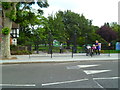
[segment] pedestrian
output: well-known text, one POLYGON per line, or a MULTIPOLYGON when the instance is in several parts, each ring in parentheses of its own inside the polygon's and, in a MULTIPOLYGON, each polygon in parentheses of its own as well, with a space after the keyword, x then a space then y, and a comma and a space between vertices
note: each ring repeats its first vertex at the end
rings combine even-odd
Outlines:
POLYGON ((63 47, 63 46, 62 42, 60 45, 60 53, 64 52, 62 51, 63 47))
POLYGON ((87 57, 90 53, 91 47, 92 46, 88 45, 86 47, 86 55, 87 57))
POLYGON ((94 43, 92 47, 93 53, 93 54, 96 53, 96 47, 94 43))
POLYGON ((100 55, 100 48, 98 40, 95 41, 96 51, 96 56, 97 54, 100 55))
POLYGON ((108 43, 109 55, 107 56, 110 56, 110 50, 112 49, 111 44, 112 43, 108 43))

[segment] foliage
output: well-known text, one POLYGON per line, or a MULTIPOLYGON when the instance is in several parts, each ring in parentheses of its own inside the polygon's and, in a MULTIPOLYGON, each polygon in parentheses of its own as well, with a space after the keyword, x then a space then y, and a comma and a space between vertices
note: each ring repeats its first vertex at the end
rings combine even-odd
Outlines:
POLYGON ((83 39, 85 40, 81 40, 80 44, 81 46, 84 45, 85 43, 89 44, 93 45, 91 44, 95 44, 95 41, 98 40, 99 42, 99 43, 107 45, 107 42, 99 35, 93 32, 90 33, 86 36, 88 37, 83 39), (81 45, 81 42, 85 42, 84 43, 81 45))
POLYGON ((54 16, 52 15, 48 17, 48 23, 49 28, 51 31, 54 39, 56 39, 61 42, 66 42, 67 44, 68 45, 73 44, 74 40, 74 36, 75 37, 74 35, 76 32, 77 42, 79 45, 81 41, 83 45, 84 42, 85 44, 85 36, 86 32, 88 33, 93 32, 93 28, 92 30, 93 27, 90 25, 92 25, 92 21, 85 18, 86 17, 82 14, 83 15, 80 15, 69 10, 65 11, 58 11, 54 16))
POLYGON ((2 2, 3 12, 5 15, 4 17, 8 17, 10 20, 15 21, 16 19, 16 11, 14 7, 15 3, 11 2, 2 2), (7 12, 6 13, 6 11, 7 11, 7 12))
POLYGON ((10 29, 7 27, 6 27, 2 29, 2 34, 7 35, 10 33, 10 29))
POLYGON ((117 41, 119 41, 120 43, 120 25, 116 24, 118 23, 113 22, 111 25, 111 28, 116 32, 117 32, 118 37, 117 35, 117 41))
POLYGON ((6 2, 2 2, 2 7, 5 9, 9 9, 11 7, 11 3, 6 2))
MULTIPOLYGON (((35 4, 35 1, 31 2, 2 2, 2 11, 3 15, 2 15, 4 19, 3 20, 4 24, 3 22, 4 28, 8 26, 11 31, 12 24, 12 20, 13 21, 17 23, 21 23, 20 22, 16 20, 20 17, 16 14, 18 12, 27 11, 29 12, 28 16, 28 18, 29 16, 28 20, 25 20, 25 24, 27 22, 27 26, 26 24, 27 28, 29 26, 29 22, 28 22, 26 21, 31 21, 33 20, 29 20, 30 18, 34 20, 32 17, 33 15, 34 14, 30 12, 32 12, 31 9, 32 8, 31 5, 35 4), (10 23, 7 23, 8 22, 10 23)), ((3 50, 2 48, 2 57, 5 58, 11 58, 10 52, 10 48, 9 47, 11 46, 9 45, 11 44, 7 43, 10 37, 11 36, 7 36, 8 39, 5 39, 5 37, 6 36, 3 36, 4 42, 1 43, 3 43, 2 46, 3 50)), ((44 7, 48 7, 49 6, 47 2, 48 1, 41 0, 41 2, 39 2, 38 6, 42 8, 44 7), (39 4, 42 3, 41 5, 39 4)), ((5 29, 7 30, 3 29, 2 32, 4 34, 10 34, 9 30, 5 29)), ((41 11, 40 9, 38 13, 42 14, 40 12, 42 12, 42 10, 41 11)))
POLYGON ((13 55, 20 55, 31 54, 33 52, 30 51, 20 49, 22 50, 18 49, 20 48, 20 46, 12 45, 10 45, 11 53, 13 55))
POLYGON ((22 24, 21 22, 20 31, 20 37, 18 39, 18 44, 23 45, 31 45, 35 43, 39 43, 45 41, 47 36, 46 32, 45 34, 45 29, 42 27, 45 26, 45 22, 46 22, 44 17, 42 16, 33 16, 34 18, 34 22, 33 20, 29 21, 27 21, 29 24, 31 26, 28 26, 28 24, 24 24, 23 26, 24 21, 22 24), (36 28, 33 27, 37 26, 36 27, 36 28))
POLYGON ((20 51, 18 50, 16 51, 11 51, 11 54, 14 55, 28 55, 33 53, 31 51, 21 50, 20 51))
POLYGON ((99 52, 104 53, 120 53, 120 51, 114 50, 102 50, 99 52))
POLYGON ((6 12, 6 17, 10 18, 13 22, 14 21, 16 20, 15 11, 16 10, 11 10, 11 12, 7 13, 6 12))
POLYGON ((117 33, 115 31, 114 32, 112 28, 106 25, 102 26, 98 31, 97 29, 97 34, 98 34, 108 42, 110 42, 117 39, 117 33))
POLYGON ((16 49, 17 51, 17 46, 15 45, 10 45, 10 49, 15 51, 16 49))
MULTIPOLYGON (((43 39, 44 37, 45 39, 45 35, 43 34, 44 30, 41 26, 44 26, 44 22, 45 24, 44 20, 45 18, 40 14, 43 14, 43 10, 40 9, 40 8, 36 11, 38 11, 37 14, 35 9, 34 11, 31 7, 32 4, 35 4, 33 3, 19 3, 16 5, 20 7, 17 7, 17 12, 16 14, 17 18, 15 22, 18 23, 19 23, 20 27, 20 37, 18 39, 18 44, 23 45, 31 45, 43 39), (20 8, 21 5, 23 8, 20 8), (38 26, 37 27, 37 28, 34 27, 38 26)), ((41 0, 40 2, 37 2, 38 4, 41 8, 50 6, 48 4, 48 3, 41 0)))

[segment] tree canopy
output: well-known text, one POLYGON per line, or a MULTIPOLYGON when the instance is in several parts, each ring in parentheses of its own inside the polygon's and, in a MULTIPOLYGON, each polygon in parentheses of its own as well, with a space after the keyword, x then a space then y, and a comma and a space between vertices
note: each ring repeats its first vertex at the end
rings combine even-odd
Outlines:
MULTIPOLYGON (((3 16, 2 14, 3 18, 3 24, 2 35, 3 33, 2 38, 2 58, 11 58, 10 49, 10 32, 12 27, 12 23, 13 21, 22 25, 23 26, 29 26, 30 23, 32 25, 33 24, 32 21, 36 18, 35 13, 30 10, 32 10, 31 8, 33 7, 31 7, 34 3, 35 5, 35 1, 31 1, 33 2, 2 2, 2 10, 3 16), (5 34, 4 34, 4 31, 9 33, 5 34), (9 29, 6 29, 7 28, 9 29)), ((49 5, 46 0, 38 0, 37 3, 40 8, 46 7, 50 6, 49 5)), ((44 12, 40 9, 38 9, 38 13, 40 14, 44 12)))
POLYGON ((108 42, 110 42, 117 39, 117 34, 112 28, 107 25, 105 25, 101 27, 97 32, 97 34, 98 34, 108 42))

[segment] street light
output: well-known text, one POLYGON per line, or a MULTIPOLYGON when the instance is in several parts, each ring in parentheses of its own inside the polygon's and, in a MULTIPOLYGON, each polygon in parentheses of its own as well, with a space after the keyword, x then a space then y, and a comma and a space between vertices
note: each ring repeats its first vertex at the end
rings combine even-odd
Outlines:
POLYGON ((74 42, 73 40, 74 44, 73 52, 76 53, 77 53, 77 46, 76 42, 77 34, 75 29, 74 31, 74 42))
POLYGON ((50 30, 49 33, 49 38, 48 39, 49 43, 49 47, 48 54, 51 54, 51 59, 52 57, 52 35, 50 30))
POLYGON ((74 46, 72 48, 72 59, 73 57, 73 53, 77 53, 77 48, 76 39, 77 35, 76 30, 74 30, 73 43, 74 46))
POLYGON ((87 41, 88 35, 89 34, 85 33, 85 43, 87 47, 87 41))
POLYGON ((37 54, 39 54, 39 42, 40 38, 38 34, 37 36, 36 36, 38 40, 36 42, 37 46, 36 50, 37 48, 37 54))

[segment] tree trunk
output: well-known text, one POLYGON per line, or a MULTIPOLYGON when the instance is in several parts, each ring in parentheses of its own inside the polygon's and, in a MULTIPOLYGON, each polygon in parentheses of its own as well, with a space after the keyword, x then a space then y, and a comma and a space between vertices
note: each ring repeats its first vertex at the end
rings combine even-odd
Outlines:
MULTIPOLYGON (((10 47, 10 33, 7 35, 2 35, 2 43, 1 41, 2 46, 1 44, 2 50, 1 49, 2 52, 2 57, 3 59, 7 59, 11 58, 10 47)), ((15 12, 14 11, 14 16, 16 16, 16 7, 17 2, 15 3, 10 4, 12 5, 10 8, 6 10, 3 8, 3 21, 2 19, 3 23, 3 26, 4 28, 7 27, 11 30, 12 26, 12 20, 10 20, 10 18, 5 15, 7 15, 12 11, 10 10, 14 10, 15 12)), ((11 31, 10 30, 10 32, 11 32, 11 31)))
POLYGON ((68 40, 66 41, 67 45, 66 49, 70 49, 70 40, 68 40))
MULTIPOLYGON (((11 58, 10 47, 10 33, 7 35, 2 35, 2 46, 1 44, 2 48, 2 58, 4 59, 11 58)), ((7 27, 10 28, 10 31, 12 26, 12 21, 4 15, 3 20, 3 27, 7 27)), ((8 10, 4 11, 4 14, 9 11, 6 11, 8 10)))

